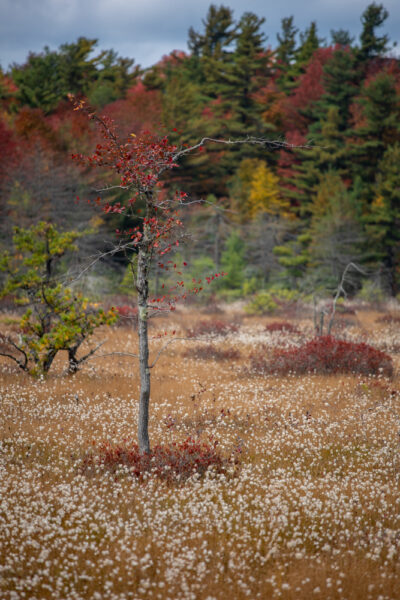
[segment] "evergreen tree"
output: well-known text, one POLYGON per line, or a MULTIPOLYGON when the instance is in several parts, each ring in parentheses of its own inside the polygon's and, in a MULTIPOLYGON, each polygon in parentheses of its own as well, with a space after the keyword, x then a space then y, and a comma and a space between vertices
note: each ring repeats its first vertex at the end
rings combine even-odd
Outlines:
POLYGON ((400 290, 400 173, 399 169, 400 161, 400 143, 397 142, 387 148, 378 166, 376 182, 374 186, 374 198, 365 217, 366 229, 371 257, 375 265, 381 264, 390 293, 395 296, 400 290))
POLYGON ((294 68, 294 74, 297 75, 304 71, 305 67, 313 56, 315 51, 320 47, 323 41, 317 34, 317 27, 316 22, 312 22, 305 32, 300 32, 300 45, 297 50, 296 53, 294 68))
POLYGON ((375 30, 383 25, 389 14, 382 4, 377 4, 373 1, 366 9, 362 15, 361 20, 363 28, 360 37, 360 46, 358 50, 358 57, 361 62, 365 62, 372 58, 384 55, 388 48, 388 37, 386 34, 382 36, 378 36, 375 30))
POLYGON ((221 265, 223 269, 227 274, 221 279, 221 287, 228 289, 239 289, 242 287, 244 280, 245 254, 245 244, 240 235, 237 231, 233 231, 227 240, 225 245, 225 249, 221 257, 221 265))
POLYGON ((359 175, 366 184, 371 186, 375 180, 378 163, 382 158, 387 146, 400 140, 400 106, 396 80, 393 75, 385 71, 381 71, 375 78, 365 84, 358 102, 360 112, 359 121, 351 132, 348 145, 348 158, 352 166, 353 177, 359 175))
POLYGON ((296 48, 297 44, 296 39, 299 30, 293 25, 293 16, 281 19, 281 33, 277 33, 277 37, 279 44, 275 51, 275 55, 278 62, 279 75, 278 82, 281 89, 286 90, 293 86, 293 65, 296 55, 296 48))
POLYGON ((338 46, 344 48, 351 47, 354 41, 354 37, 351 37, 348 31, 341 29, 336 30, 331 30, 330 33, 333 46, 338 46))
POLYGON ((310 269, 313 286, 336 288, 340 280, 345 267, 351 262, 360 262, 363 241, 362 226, 358 219, 358 209, 356 199, 346 188, 339 173, 331 170, 321 177, 310 206, 311 218, 309 230, 310 238, 309 250, 310 254, 310 269))

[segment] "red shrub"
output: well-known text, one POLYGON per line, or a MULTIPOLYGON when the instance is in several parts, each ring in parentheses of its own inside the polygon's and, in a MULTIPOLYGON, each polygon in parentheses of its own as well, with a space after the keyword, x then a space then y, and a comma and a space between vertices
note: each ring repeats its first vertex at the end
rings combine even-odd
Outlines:
POLYGON ((286 321, 276 321, 265 326, 265 331, 270 332, 277 332, 275 331, 284 332, 297 334, 301 333, 297 327, 286 321))
POLYGON ((239 351, 233 348, 223 349, 219 349, 211 344, 207 344, 194 348, 188 349, 183 355, 188 358, 193 358, 203 360, 215 360, 219 361, 228 360, 234 360, 239 359, 241 355, 239 351))
POLYGON ((270 373, 285 374, 290 372, 298 374, 307 373, 329 374, 338 373, 384 374, 390 377, 393 373, 393 364, 390 356, 364 343, 354 343, 336 339, 331 336, 321 336, 314 339, 301 346, 285 350, 275 350, 269 361, 264 355, 256 355, 251 358, 251 366, 254 371, 261 373, 270 373))
POLYGON ((140 454, 137 444, 123 445, 113 445, 107 442, 99 446, 96 454, 91 454, 84 459, 83 472, 89 474, 95 471, 96 467, 101 467, 116 475, 119 467, 126 466, 132 475, 142 481, 146 473, 154 475, 170 483, 187 479, 195 473, 203 476, 211 466, 217 474, 226 473, 228 466, 232 463, 229 459, 223 458, 217 449, 218 442, 209 445, 204 442, 196 441, 188 437, 185 441, 164 446, 160 445, 154 447, 149 454, 140 454))
POLYGON ((120 306, 114 306, 114 308, 120 318, 116 322, 117 324, 122 326, 127 325, 135 327, 137 326, 137 319, 138 311, 137 307, 133 307, 128 305, 122 305, 120 306))
POLYGON ((400 323, 400 315, 387 314, 376 319, 375 323, 382 323, 387 324, 400 323))
POLYGON ((195 326, 187 331, 188 337, 197 337, 205 335, 214 336, 218 335, 225 336, 230 333, 234 333, 239 330, 239 326, 233 323, 228 323, 221 320, 216 319, 214 320, 202 320, 198 322, 195 326))

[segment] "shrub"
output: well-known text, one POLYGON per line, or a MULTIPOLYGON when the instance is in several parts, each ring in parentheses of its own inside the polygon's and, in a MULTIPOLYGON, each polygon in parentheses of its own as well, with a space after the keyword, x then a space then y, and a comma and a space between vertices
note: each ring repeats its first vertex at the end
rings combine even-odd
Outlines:
POLYGON ((285 332, 290 333, 299 334, 301 333, 299 329, 297 327, 290 323, 286 321, 276 321, 265 326, 265 331, 270 332, 285 332))
POLYGON ((330 336, 320 336, 299 347, 284 350, 276 349, 270 359, 266 359, 264 355, 259 354, 251 356, 251 368, 257 373, 267 373, 286 374, 290 372, 298 374, 307 373, 329 374, 338 373, 383 374, 390 377, 393 373, 393 364, 390 356, 364 343, 347 342, 330 336))
POLYGON ((219 474, 227 473, 228 468, 232 463, 228 458, 224 458, 217 449, 218 441, 210 445, 204 442, 196 441, 189 437, 183 442, 166 445, 156 445, 149 454, 140 453, 138 444, 114 445, 108 442, 101 444, 94 453, 89 454, 84 460, 82 470, 84 474, 93 474, 99 468, 103 469, 117 475, 122 466, 127 468, 132 476, 143 482, 145 474, 151 474, 169 483, 186 480, 196 473, 201 477, 210 469, 219 474))
POLYGON ((188 337, 197 337, 205 335, 214 336, 218 335, 222 336, 226 336, 230 333, 236 333, 239 329, 239 325, 232 323, 228 323, 221 320, 216 319, 214 320, 201 320, 193 327, 187 331, 188 337))
POLYGON ((285 310, 294 306, 299 299, 299 295, 297 291, 293 290, 279 289, 272 289, 268 291, 263 291, 257 294, 245 308, 245 310, 248 314, 255 315, 271 314, 279 310, 285 310))
POLYGON ((400 323, 400 315, 387 314, 376 319, 375 323, 391 324, 395 324, 400 323))
POLYGON ((183 355, 188 358, 193 358, 203 360, 215 360, 219 361, 228 360, 234 360, 239 359, 241 355, 239 351, 233 348, 223 349, 218 349, 213 344, 208 344, 187 350, 183 355))
POLYGON ((136 329, 137 328, 137 324, 138 308, 127 305, 121 305, 119 306, 115 306, 113 307, 115 311, 119 318, 116 323, 118 325, 123 326, 127 325, 132 326, 136 329))

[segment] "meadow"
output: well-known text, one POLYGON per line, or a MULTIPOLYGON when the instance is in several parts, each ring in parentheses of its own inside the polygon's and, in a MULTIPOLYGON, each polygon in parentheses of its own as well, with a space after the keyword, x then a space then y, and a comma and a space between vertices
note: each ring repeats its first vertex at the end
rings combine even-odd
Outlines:
POLYGON ((398 600, 400 596, 400 344, 399 323, 366 306, 338 318, 340 338, 357 342, 365 342, 391 355, 395 374, 336 373, 330 374, 263 373, 252 368, 252 356, 271 355, 276 348, 295 348, 313 337, 311 315, 290 318, 294 330, 265 327, 278 319, 246 316, 239 308, 226 308, 222 313, 205 315, 195 308, 179 311, 168 320, 154 320, 151 331, 153 356, 168 338, 156 336, 174 330, 181 339, 169 345, 153 369, 150 432, 152 445, 178 443, 188 439, 199 440, 216 449, 225 462, 223 472, 212 468, 173 480, 146 471, 139 479, 125 463, 111 469, 94 459, 102 443, 129 447, 136 439, 138 384, 138 368, 133 358, 119 354, 136 352, 136 333, 129 324, 99 331, 95 337, 106 340, 99 354, 74 376, 67 376, 62 355, 46 379, 33 379, 3 359, 0 364, 0 597, 5 600, 128 600, 237 600, 241 599, 324 600, 398 600), (191 330, 203 320, 226 323, 214 336, 190 337, 191 330))

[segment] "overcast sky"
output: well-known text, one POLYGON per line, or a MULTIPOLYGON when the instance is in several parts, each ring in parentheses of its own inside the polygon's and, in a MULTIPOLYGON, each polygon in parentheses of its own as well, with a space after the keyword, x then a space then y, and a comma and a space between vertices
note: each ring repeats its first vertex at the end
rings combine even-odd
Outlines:
MULTIPOLYGON (((45 45, 55 50, 62 43, 75 41, 80 36, 99 39, 98 49, 115 49, 120 56, 134 58, 136 63, 144 67, 150 66, 174 49, 187 50, 187 31, 191 25, 198 31, 202 31, 202 21, 211 2, 207 0, 0 0, 0 64, 5 71, 11 63, 24 63, 29 51, 40 52, 45 45)), ((331 29, 347 29, 356 38, 361 30, 360 17, 370 0, 227 0, 212 2, 217 5, 223 4, 232 8, 237 20, 246 10, 266 18, 264 30, 272 47, 276 46, 276 34, 280 29, 281 18, 293 15, 296 26, 302 31, 315 19, 320 36, 328 38, 331 29)), ((384 0, 383 4, 389 12, 389 18, 380 30, 400 45, 400 0, 384 0)))

